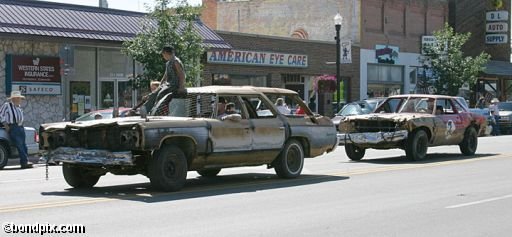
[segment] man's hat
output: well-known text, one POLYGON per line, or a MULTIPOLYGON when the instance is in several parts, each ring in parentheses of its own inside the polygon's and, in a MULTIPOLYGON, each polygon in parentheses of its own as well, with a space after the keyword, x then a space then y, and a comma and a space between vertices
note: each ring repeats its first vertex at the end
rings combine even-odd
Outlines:
POLYGON ((491 103, 499 103, 499 100, 497 98, 493 98, 491 101, 491 103))
POLYGON ((25 96, 22 95, 20 91, 12 91, 11 94, 12 95, 8 98, 6 99, 10 99, 9 100, 13 98, 20 98, 25 99, 25 96))

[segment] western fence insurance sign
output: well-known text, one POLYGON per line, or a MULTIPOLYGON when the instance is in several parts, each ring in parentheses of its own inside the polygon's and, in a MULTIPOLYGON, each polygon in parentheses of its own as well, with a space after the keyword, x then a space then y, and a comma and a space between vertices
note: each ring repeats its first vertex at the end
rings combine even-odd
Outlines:
POLYGON ((270 52, 251 51, 237 50, 211 50, 207 52, 207 62, 214 64, 232 64, 236 65, 259 66, 291 67, 300 68, 308 68, 308 56, 300 54, 293 54, 270 52))
POLYGON ((55 95, 61 94, 61 86, 60 57, 32 56, 7 55, 6 59, 7 73, 8 75, 6 83, 11 85, 12 90, 19 90, 24 94, 32 94, 55 95))

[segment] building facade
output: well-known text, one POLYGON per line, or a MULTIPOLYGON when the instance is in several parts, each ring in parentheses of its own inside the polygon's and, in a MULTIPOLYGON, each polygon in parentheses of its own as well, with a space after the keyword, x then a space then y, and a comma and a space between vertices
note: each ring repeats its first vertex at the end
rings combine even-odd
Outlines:
MULTIPOLYGON (((23 0, 2 0, 0 4, 0 10, 4 13, 0 17, 0 101, 5 101, 12 90, 20 90, 27 98, 22 106, 25 113, 25 125, 38 128, 40 124, 72 119, 90 111, 115 107, 132 107, 146 91, 135 90, 130 84, 131 76, 142 72, 142 67, 121 51, 123 42, 132 38, 140 31, 141 21, 146 15, 142 13, 65 4, 23 0)), ((210 29, 198 21, 195 26, 201 36, 205 47, 230 49, 231 47, 210 29)))
POLYGON ((511 52, 512 44, 510 40, 511 33, 511 1, 490 1, 450 0, 450 24, 457 32, 464 33, 470 32, 471 36, 462 50, 469 56, 476 56, 482 52, 486 52, 492 56, 483 73, 481 73, 476 85, 470 90, 472 91, 470 99, 471 104, 475 104, 479 97, 484 97, 489 103, 492 98, 498 98, 502 101, 512 101, 512 73, 511 52), (500 8, 494 4, 501 2, 500 8))
MULTIPOLYGON (((331 63, 335 61, 335 56, 332 52, 336 49, 334 42, 308 40, 285 37, 269 36, 232 32, 216 31, 222 38, 234 48, 229 51, 212 49, 207 51, 203 76, 203 83, 207 85, 247 85, 285 88, 297 91, 303 100, 307 103, 314 100, 316 107, 311 109, 325 115, 333 115, 332 105, 335 101, 332 92, 318 93, 318 77, 326 74, 331 75, 336 73, 336 65, 331 63)), ((359 81, 359 71, 348 64, 344 64, 341 68, 344 77, 348 82, 359 81)), ((356 53, 352 54, 353 62, 357 64, 359 48, 354 45, 350 50, 356 53)), ((357 85, 353 85, 354 90, 349 93, 348 97, 359 97, 357 85)))
MULTIPOLYGON (((328 0, 316 1, 310 0, 304 1, 282 0, 230 0, 203 0, 204 9, 202 17, 206 24, 214 29, 248 33, 318 40, 333 42, 335 33, 333 17, 339 12, 344 19, 339 38, 343 41, 350 41, 360 49, 358 63, 351 63, 352 70, 359 70, 359 81, 352 81, 350 91, 358 90, 358 97, 352 97, 351 100, 363 99, 369 97, 418 92, 416 85, 419 76, 424 74, 419 60, 421 56, 420 52, 422 35, 432 35, 432 31, 441 29, 448 20, 448 0, 328 0)), ((330 52, 335 55, 336 51, 330 52)))

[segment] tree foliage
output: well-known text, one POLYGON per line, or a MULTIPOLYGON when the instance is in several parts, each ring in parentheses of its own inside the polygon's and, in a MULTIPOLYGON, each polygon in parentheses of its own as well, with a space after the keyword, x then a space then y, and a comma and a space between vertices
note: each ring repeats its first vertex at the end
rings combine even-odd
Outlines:
POLYGON ((475 85, 479 73, 485 69, 485 65, 490 57, 487 53, 483 52, 479 55, 475 57, 465 56, 461 49, 470 37, 472 33, 456 33, 453 28, 446 24, 443 29, 433 33, 436 38, 437 43, 424 48, 425 53, 428 55, 423 61, 424 64, 432 69, 433 73, 436 78, 433 82, 437 94, 442 94, 454 96, 458 94, 460 88, 466 83, 471 87, 475 85))
POLYGON ((184 0, 156 0, 154 8, 150 11, 145 20, 141 22, 142 26, 141 32, 137 34, 135 38, 123 44, 123 51, 127 54, 143 65, 143 73, 134 77, 131 84, 136 88, 149 85, 149 80, 160 80, 165 72, 165 61, 159 53, 163 46, 169 45, 174 47, 176 51, 176 56, 182 60, 186 76, 186 81, 188 86, 197 84, 196 78, 200 77, 202 68, 200 62, 200 58, 204 51, 201 37, 194 28, 194 22, 199 18, 200 8, 191 6, 184 0), (176 6, 171 9, 167 6, 176 6))

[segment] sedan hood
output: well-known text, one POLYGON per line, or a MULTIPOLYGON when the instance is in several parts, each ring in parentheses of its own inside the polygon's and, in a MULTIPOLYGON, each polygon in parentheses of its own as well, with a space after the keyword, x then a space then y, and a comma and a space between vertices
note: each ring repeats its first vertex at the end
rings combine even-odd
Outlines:
POLYGON ((499 111, 499 115, 502 116, 511 116, 512 115, 512 111, 499 111))
POLYGON ((359 115, 347 117, 346 116, 345 121, 364 120, 380 120, 385 119, 383 120, 403 121, 418 118, 428 118, 435 117, 435 116, 431 114, 417 113, 370 113, 372 114, 359 115))

